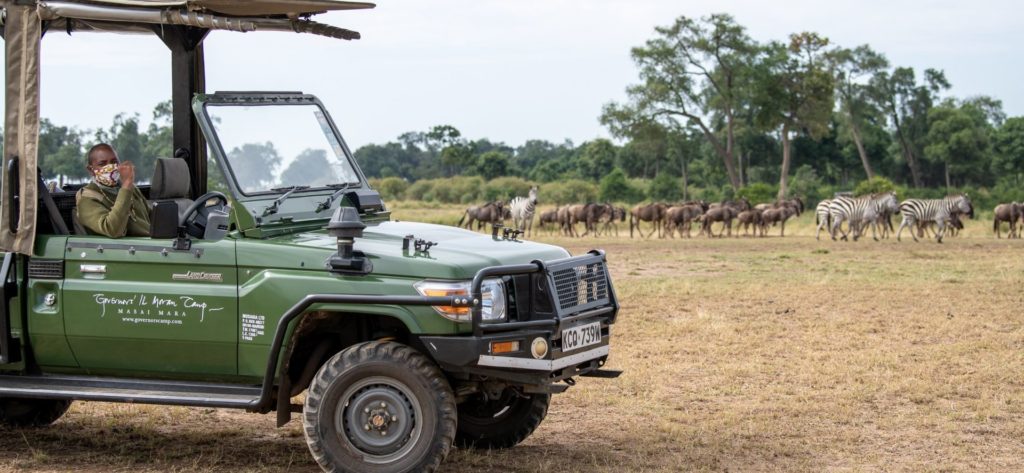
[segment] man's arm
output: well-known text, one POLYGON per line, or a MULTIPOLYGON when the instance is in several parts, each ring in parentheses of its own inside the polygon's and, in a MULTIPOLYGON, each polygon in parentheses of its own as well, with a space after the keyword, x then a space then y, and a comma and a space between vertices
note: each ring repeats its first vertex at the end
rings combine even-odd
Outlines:
POLYGON ((78 211, 80 223, 91 232, 114 238, 119 238, 125 236, 129 217, 134 199, 136 199, 135 193, 123 189, 118 195, 112 208, 108 210, 102 203, 91 198, 83 197, 78 204, 78 211))

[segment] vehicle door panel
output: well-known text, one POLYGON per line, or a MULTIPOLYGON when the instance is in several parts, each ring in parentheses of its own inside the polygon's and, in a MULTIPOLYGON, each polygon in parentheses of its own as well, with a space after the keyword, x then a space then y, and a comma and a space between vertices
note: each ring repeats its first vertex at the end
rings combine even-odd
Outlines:
POLYGON ((71 347, 79 363, 95 372, 128 370, 154 374, 232 375, 237 373, 237 277, 234 241, 229 239, 216 242, 193 241, 191 249, 185 251, 173 250, 171 240, 155 240, 148 238, 124 238, 115 240, 101 237, 76 237, 69 238, 66 250, 66 278, 64 288, 66 333, 71 347))

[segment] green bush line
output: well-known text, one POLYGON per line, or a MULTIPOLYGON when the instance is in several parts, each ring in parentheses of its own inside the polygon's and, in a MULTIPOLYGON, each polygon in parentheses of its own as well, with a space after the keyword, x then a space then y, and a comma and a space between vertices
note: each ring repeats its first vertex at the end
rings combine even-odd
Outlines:
MULTIPOLYGON (((722 188, 702 188, 690 186, 685 197, 681 181, 663 174, 652 180, 626 178, 621 171, 616 170, 604 177, 599 184, 579 179, 573 179, 544 183, 538 183, 517 177, 499 177, 488 181, 479 176, 458 176, 440 179, 424 179, 411 183, 396 177, 370 179, 371 186, 380 191, 385 199, 396 201, 408 200, 449 204, 467 204, 497 200, 508 200, 515 196, 526 195, 532 185, 539 185, 539 199, 542 205, 562 205, 576 203, 602 201, 631 204, 647 201, 675 202, 685 200, 704 200, 710 202, 743 197, 753 203, 774 202, 778 187, 770 184, 753 183, 734 193, 729 185, 722 188)), ((794 177, 791 195, 801 197, 809 207, 823 199, 830 198, 837 192, 852 192, 857 195, 896 190, 899 199, 916 198, 940 198, 953 193, 967 193, 978 212, 990 211, 999 203, 1024 200, 1024 189, 1003 185, 991 187, 966 187, 949 190, 934 188, 912 189, 880 177, 862 181, 852 188, 842 188, 823 184, 814 177, 798 171, 794 177)))

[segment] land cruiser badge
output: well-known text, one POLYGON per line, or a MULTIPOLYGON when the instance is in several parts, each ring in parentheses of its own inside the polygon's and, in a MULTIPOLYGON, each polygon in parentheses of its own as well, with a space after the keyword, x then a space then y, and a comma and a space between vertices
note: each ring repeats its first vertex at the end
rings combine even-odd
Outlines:
POLYGON ((189 271, 185 273, 172 273, 172 280, 179 281, 195 281, 218 282, 222 282, 223 278, 221 273, 197 272, 189 271))

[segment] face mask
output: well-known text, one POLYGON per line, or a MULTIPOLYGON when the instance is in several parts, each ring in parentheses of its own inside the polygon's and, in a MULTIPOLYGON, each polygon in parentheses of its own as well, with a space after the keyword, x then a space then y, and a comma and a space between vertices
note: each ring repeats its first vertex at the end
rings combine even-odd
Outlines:
POLYGON ((115 163, 110 163, 93 171, 95 181, 102 186, 113 187, 117 185, 119 178, 118 165, 115 163))

